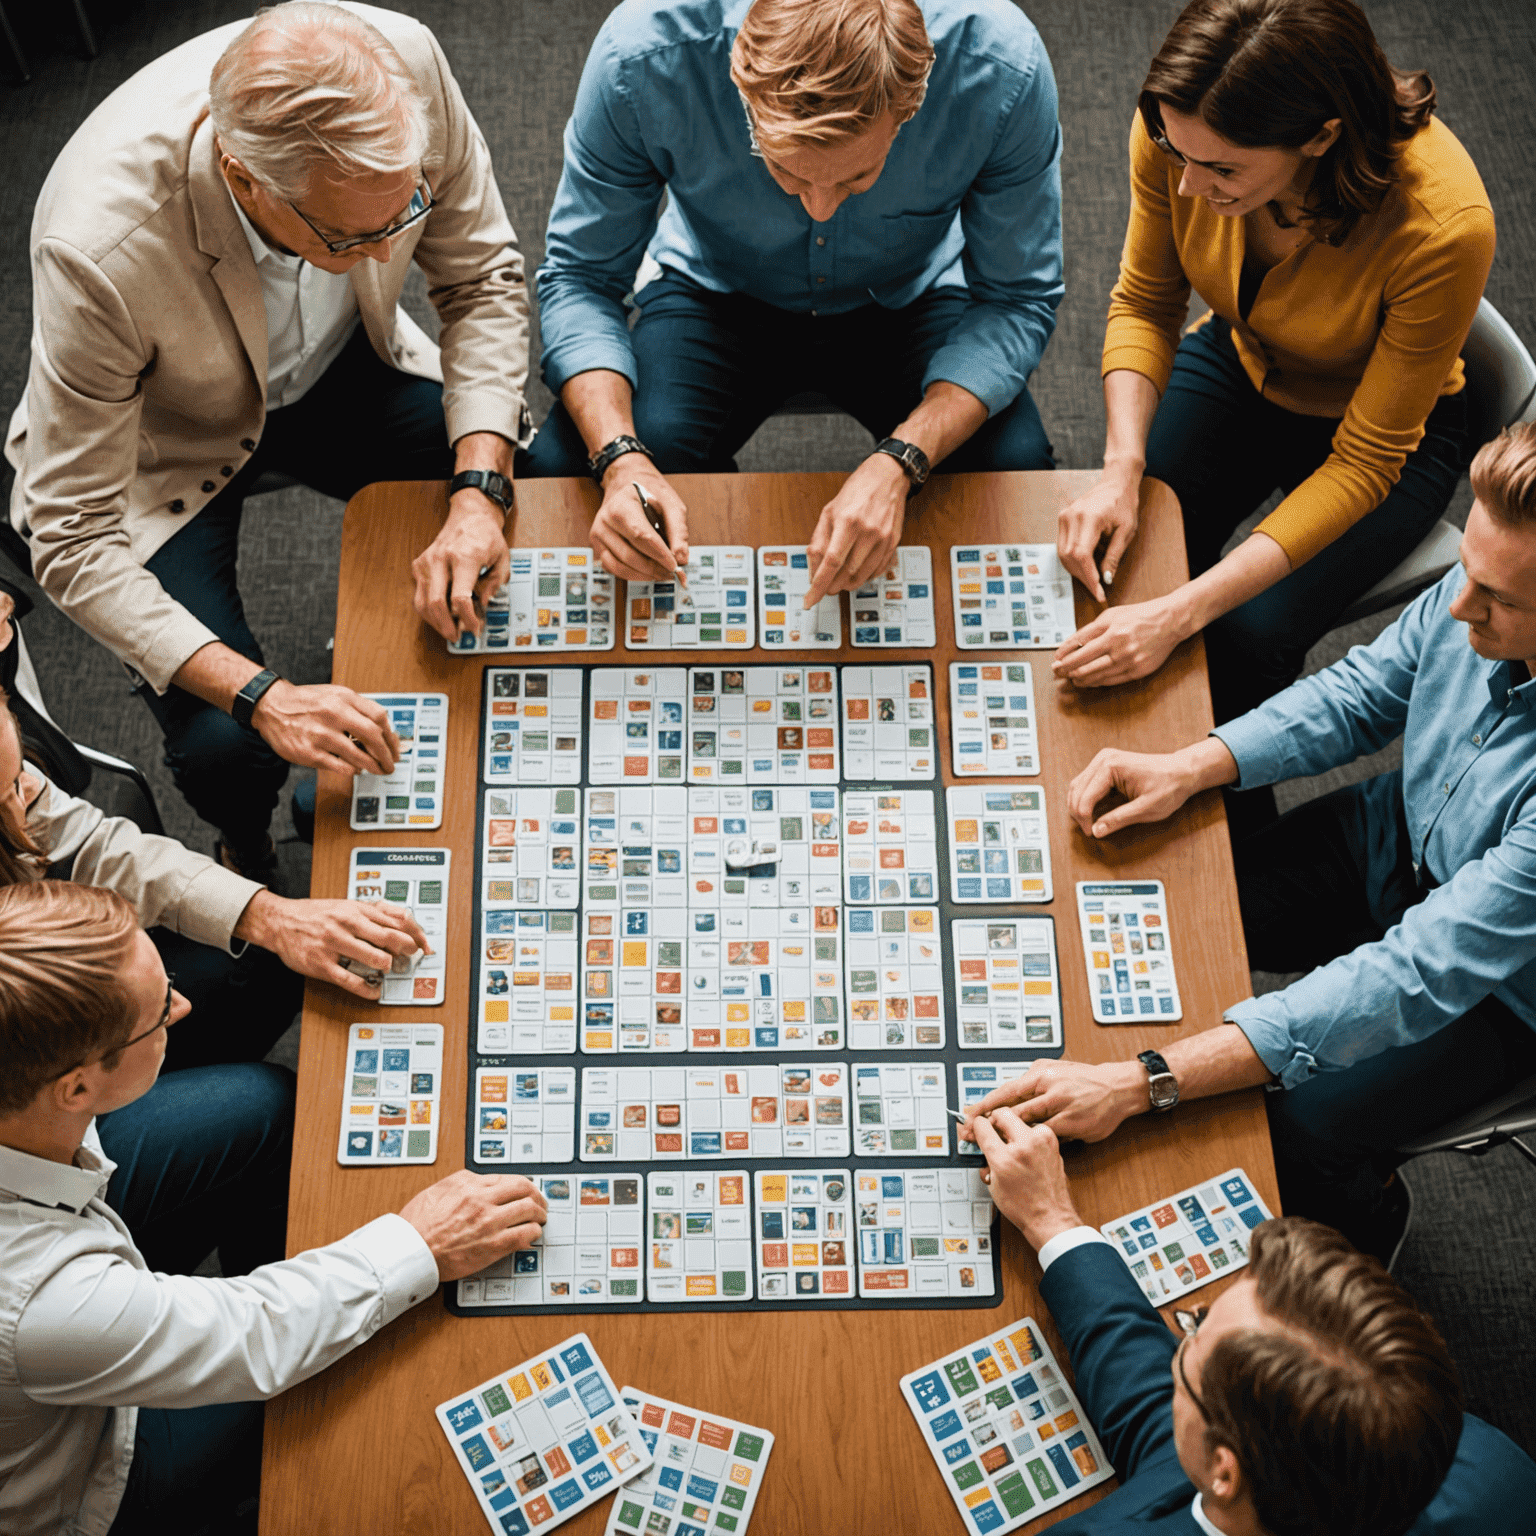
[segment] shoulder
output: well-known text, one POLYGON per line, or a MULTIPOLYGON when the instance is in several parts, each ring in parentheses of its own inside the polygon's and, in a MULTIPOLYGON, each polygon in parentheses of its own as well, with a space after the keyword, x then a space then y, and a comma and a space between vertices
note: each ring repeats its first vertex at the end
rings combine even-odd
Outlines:
POLYGON ((1029 78, 1050 65, 1039 31, 1019 7, 1007 0, 918 0, 935 52, 935 74, 955 61, 964 60, 972 70, 978 67, 1029 78))
POLYGON ((1527 1526, 1531 1509, 1536 1506, 1536 1463, 1501 1431, 1471 1415, 1466 1415, 1455 1460, 1435 1498, 1411 1528, 1407 1536, 1478 1536, 1485 1531, 1513 1531, 1527 1526))
POLYGON ((642 71, 657 64, 659 56, 708 56, 727 53, 750 6, 750 0, 624 0, 605 18, 593 46, 593 55, 604 57, 612 67, 621 65, 642 71))
POLYGON ((1399 228, 1413 243, 1472 240, 1493 235, 1494 217, 1489 198, 1472 158, 1454 134, 1437 118, 1433 118, 1398 149, 1396 182, 1388 193, 1378 217, 1399 228))

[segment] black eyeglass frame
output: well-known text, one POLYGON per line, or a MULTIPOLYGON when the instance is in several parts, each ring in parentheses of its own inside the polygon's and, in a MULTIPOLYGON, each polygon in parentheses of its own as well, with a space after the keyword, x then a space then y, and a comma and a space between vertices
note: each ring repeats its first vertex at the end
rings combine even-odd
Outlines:
POLYGON ((390 239, 423 220, 435 206, 435 200, 429 183, 423 178, 413 193, 405 218, 376 231, 339 240, 331 240, 323 234, 295 203, 289 202, 288 206, 296 213, 331 255, 342 255, 360 247, 390 239))
POLYGON ((167 990, 164 1008, 158 1021, 154 1026, 105 1051, 98 1056, 88 1058, 55 1075, 55 1080, 94 1062, 125 1051, 133 1045, 157 1033, 169 1025, 175 994, 175 973, 167 971, 167 990))
POLYGON ((1183 1360, 1185 1348, 1198 1331, 1200 1324, 1205 1318, 1202 1310, 1196 1314, 1195 1328, 1181 1339, 1174 1356, 1175 1367, 1184 1390, 1194 1404, 1202 1419, 1208 1426, 1211 1422, 1211 1416, 1203 1401, 1189 1383, 1183 1360))

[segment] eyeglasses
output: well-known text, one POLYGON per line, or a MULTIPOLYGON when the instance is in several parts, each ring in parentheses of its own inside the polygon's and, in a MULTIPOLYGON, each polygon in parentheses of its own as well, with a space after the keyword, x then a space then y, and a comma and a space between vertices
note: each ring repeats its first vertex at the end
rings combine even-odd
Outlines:
POLYGON ((377 231, 338 240, 328 239, 294 203, 287 204, 302 220, 332 255, 340 255, 360 247, 388 240, 425 218, 435 205, 430 186, 423 181, 415 191, 403 217, 397 221, 377 231))
POLYGON ((167 987, 164 1007, 156 1024, 96 1057, 88 1058, 55 1075, 55 1081, 82 1067, 109 1055, 121 1053, 137 1043, 157 1033, 169 1025, 174 1002, 176 977, 174 973, 167 972, 167 987))
POLYGON ((1150 132, 1151 141, 1175 164, 1180 167, 1185 167, 1188 163, 1186 159, 1170 142, 1162 129, 1159 128, 1150 132))
POLYGON ((1205 1309, 1196 1309, 1193 1315, 1193 1325, 1180 1342, 1174 1357, 1174 1362, 1181 1384, 1202 1418, 1208 1425, 1211 1421, 1211 1416, 1200 1397, 1189 1383, 1184 1363, 1185 1349, 1197 1332, 1206 1315, 1205 1309))

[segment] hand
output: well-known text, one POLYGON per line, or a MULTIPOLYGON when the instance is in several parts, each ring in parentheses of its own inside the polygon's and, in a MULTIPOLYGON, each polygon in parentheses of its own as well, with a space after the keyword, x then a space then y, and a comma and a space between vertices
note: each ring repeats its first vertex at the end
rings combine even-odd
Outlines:
POLYGON ((836 496, 824 507, 808 547, 808 560, 812 581, 803 608, 810 611, 829 592, 853 591, 889 564, 902 534, 910 482, 901 465, 887 453, 873 453, 851 474, 836 496))
POLYGON ((1237 782, 1240 773, 1235 758, 1219 737, 1211 736, 1171 754, 1138 754, 1114 748, 1102 749, 1068 787, 1067 812, 1087 836, 1103 838, 1129 825, 1162 820, 1174 813, 1195 794, 1206 789, 1237 782), (1124 795, 1127 802, 1099 816, 1095 809, 1112 790, 1124 795))
POLYGON ((988 1162, 988 1181, 995 1205, 1019 1230, 1036 1253, 1050 1238, 1084 1224, 1072 1201, 1057 1136, 1046 1126, 1026 1124, 1014 1111, 1004 1106, 987 1118, 974 1119, 975 1138, 988 1162))
POLYGON ((452 1281, 477 1272, 511 1252, 530 1248, 538 1238, 547 1214, 547 1201, 532 1182, 521 1175, 480 1175, 461 1169, 423 1190, 403 1207, 399 1214, 417 1229, 434 1255, 442 1281, 452 1281))
POLYGON ((326 899, 286 899, 264 890, 252 898, 234 931, 236 936, 276 953, 290 970, 337 986, 361 998, 376 1002, 380 990, 340 964, 342 958, 356 959, 387 973, 394 957, 432 952, 426 935, 407 909, 390 903, 326 899))
POLYGON ((1139 524, 1139 477, 1127 478, 1106 468, 1104 475, 1091 490, 1058 513, 1057 549, 1063 566, 1101 603, 1107 601, 1106 589, 1110 587, 1125 552, 1136 535, 1139 524), (1101 567, 1096 564, 1096 555, 1107 540, 1101 567))
POLYGON ((1193 631, 1185 628, 1165 598, 1107 609, 1063 643, 1052 660, 1054 676, 1079 687, 1114 685, 1145 677, 1162 665, 1173 648, 1193 631))
POLYGON ((485 600, 508 580, 510 562, 505 531, 505 515, 499 505, 470 486, 453 495, 448 516, 434 541, 411 564, 415 582, 414 607, 420 617, 451 643, 464 631, 480 634, 485 600))
POLYGON ((263 694, 252 715, 252 725, 279 756, 293 764, 331 771, 350 777, 357 773, 391 774, 401 748, 383 707, 348 688, 330 684, 298 685, 280 679, 263 694))
POLYGON ((592 526, 592 546, 605 570, 631 581, 665 581, 675 579, 688 560, 687 508, 678 494, 650 460, 639 453, 624 454, 610 465, 603 479, 604 498, 592 526), (647 517, 633 486, 641 484, 651 505, 661 514, 666 538, 658 534, 647 517))
POLYGON ((1100 1141, 1112 1133, 1127 1118, 1150 1107, 1144 1069, 1138 1061, 1103 1064, 1086 1064, 1063 1059, 1035 1061, 1023 1074, 996 1089, 975 1104, 967 1106, 968 1118, 959 1127, 960 1138, 979 1142, 975 1120, 1005 1107, 1017 1107, 1018 1117, 1027 1124, 1045 1124, 1062 1140, 1100 1141))

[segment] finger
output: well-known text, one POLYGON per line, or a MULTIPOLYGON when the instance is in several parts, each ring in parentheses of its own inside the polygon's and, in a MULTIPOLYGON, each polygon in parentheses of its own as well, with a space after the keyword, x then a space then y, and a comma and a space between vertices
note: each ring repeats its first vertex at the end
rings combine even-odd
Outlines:
POLYGON ((368 984, 363 978, 334 962, 325 962, 320 968, 317 978, 326 981, 339 988, 370 1002, 378 1001, 382 987, 368 984))
MULTIPOLYGON (((365 908, 365 920, 388 925, 386 933, 380 941, 389 943, 392 948, 398 939, 412 944, 415 949, 427 954, 433 953, 426 933, 408 909, 391 904, 380 902, 365 908)), ((400 950, 402 954, 410 950, 400 950)))
POLYGON ((1137 530, 1135 522, 1126 521, 1115 526, 1102 563, 1105 586, 1112 584, 1125 553, 1135 536, 1137 530))
POLYGON ((1003 1140, 1015 1145, 1025 1144, 1028 1139, 1029 1125, 1012 1106, 1000 1106, 991 1117, 993 1128, 1003 1140))
POLYGON ((1125 664, 1108 654, 1101 654, 1063 671, 1063 677, 1076 686, 1089 687, 1108 686, 1126 680, 1130 674, 1125 664))
POLYGON ((1002 1149, 1003 1145, 1002 1139, 988 1117, 979 1115, 970 1122, 974 1129, 976 1143, 990 1163, 991 1157, 1002 1149))
POLYGON ((475 596, 480 577, 481 562, 478 557, 460 552, 453 557, 450 570, 450 612, 462 631, 478 634, 483 625, 475 607, 475 596))
POLYGON ((1056 1084, 1019 1107, 1017 1117, 1026 1125, 1038 1124, 1073 1107, 1073 1097, 1063 1084, 1056 1084))
POLYGON ((889 565, 895 544, 882 543, 873 550, 864 561, 854 567, 854 574, 850 583, 850 590, 856 589, 884 572, 889 565))
POLYGON ((1112 642, 1105 626, 1096 621, 1065 641, 1053 661, 1053 670, 1059 675, 1071 675, 1089 660, 1108 653, 1108 649, 1112 642))
POLYGON ((1086 518, 1074 518, 1071 531, 1058 541, 1058 553, 1063 567, 1081 582, 1097 601, 1104 602, 1105 596, 1092 555, 1097 539, 1097 526, 1086 518))
POLYGON ((1160 807, 1148 797, 1141 796, 1111 810, 1094 822, 1090 830, 1090 835, 1096 838, 1104 838, 1128 826, 1162 819, 1160 807))
POLYGON ((394 958, 393 952, 356 934, 344 932, 334 940, 336 951, 343 957, 361 961, 377 969, 389 971, 394 958))
POLYGON ((542 1203, 544 1198, 536 1185, 524 1175, 485 1175, 486 1192, 494 1202, 503 1205, 520 1200, 532 1198, 542 1203))
POLYGON ((604 532, 608 550, 616 568, 614 572, 629 581, 648 582, 666 578, 668 573, 653 560, 643 555, 628 539, 626 530, 611 522, 604 532))
POLYGON ((529 1249, 538 1242, 543 1232, 542 1223, 526 1223, 510 1229, 503 1236, 503 1254, 529 1249))
POLYGON ((1000 1086, 984 1097, 976 1106, 976 1113, 989 1115, 997 1109, 1029 1099, 1041 1090, 1032 1071, 1028 1071, 1000 1086))
POLYGON ((504 1228, 514 1228, 531 1223, 543 1224, 547 1218, 547 1204, 542 1195, 535 1191, 532 1196, 505 1204, 498 1204, 495 1208, 495 1216, 498 1224, 504 1228))
POLYGON ((1068 798, 1069 814, 1086 834, 1099 835, 1095 829, 1095 812, 1098 805, 1115 786, 1113 763, 1101 754, 1069 785, 1068 798))
POLYGON ((680 572, 686 567, 689 557, 689 542, 687 524, 686 506, 679 499, 674 503, 664 503, 663 510, 664 522, 667 528, 674 562, 680 572))
POLYGON ((849 551, 850 536, 839 527, 833 533, 829 541, 826 553, 814 573, 811 586, 805 597, 803 606, 806 611, 813 609, 829 591, 841 589, 838 585, 849 551))
POLYGON ((500 554, 485 573, 478 577, 475 588, 475 597, 483 608, 496 591, 508 581, 510 573, 510 553, 504 545, 500 554))
POLYGON ((642 563, 653 566, 663 573, 663 579, 676 576, 676 562, 667 542, 655 529, 646 515, 637 508, 623 516, 620 532, 642 563))
POLYGON ((425 607, 418 605, 420 615, 449 641, 457 638, 457 631, 447 605, 447 596, 449 584, 449 569, 447 560, 440 551, 429 549, 424 556, 427 566, 425 607))

